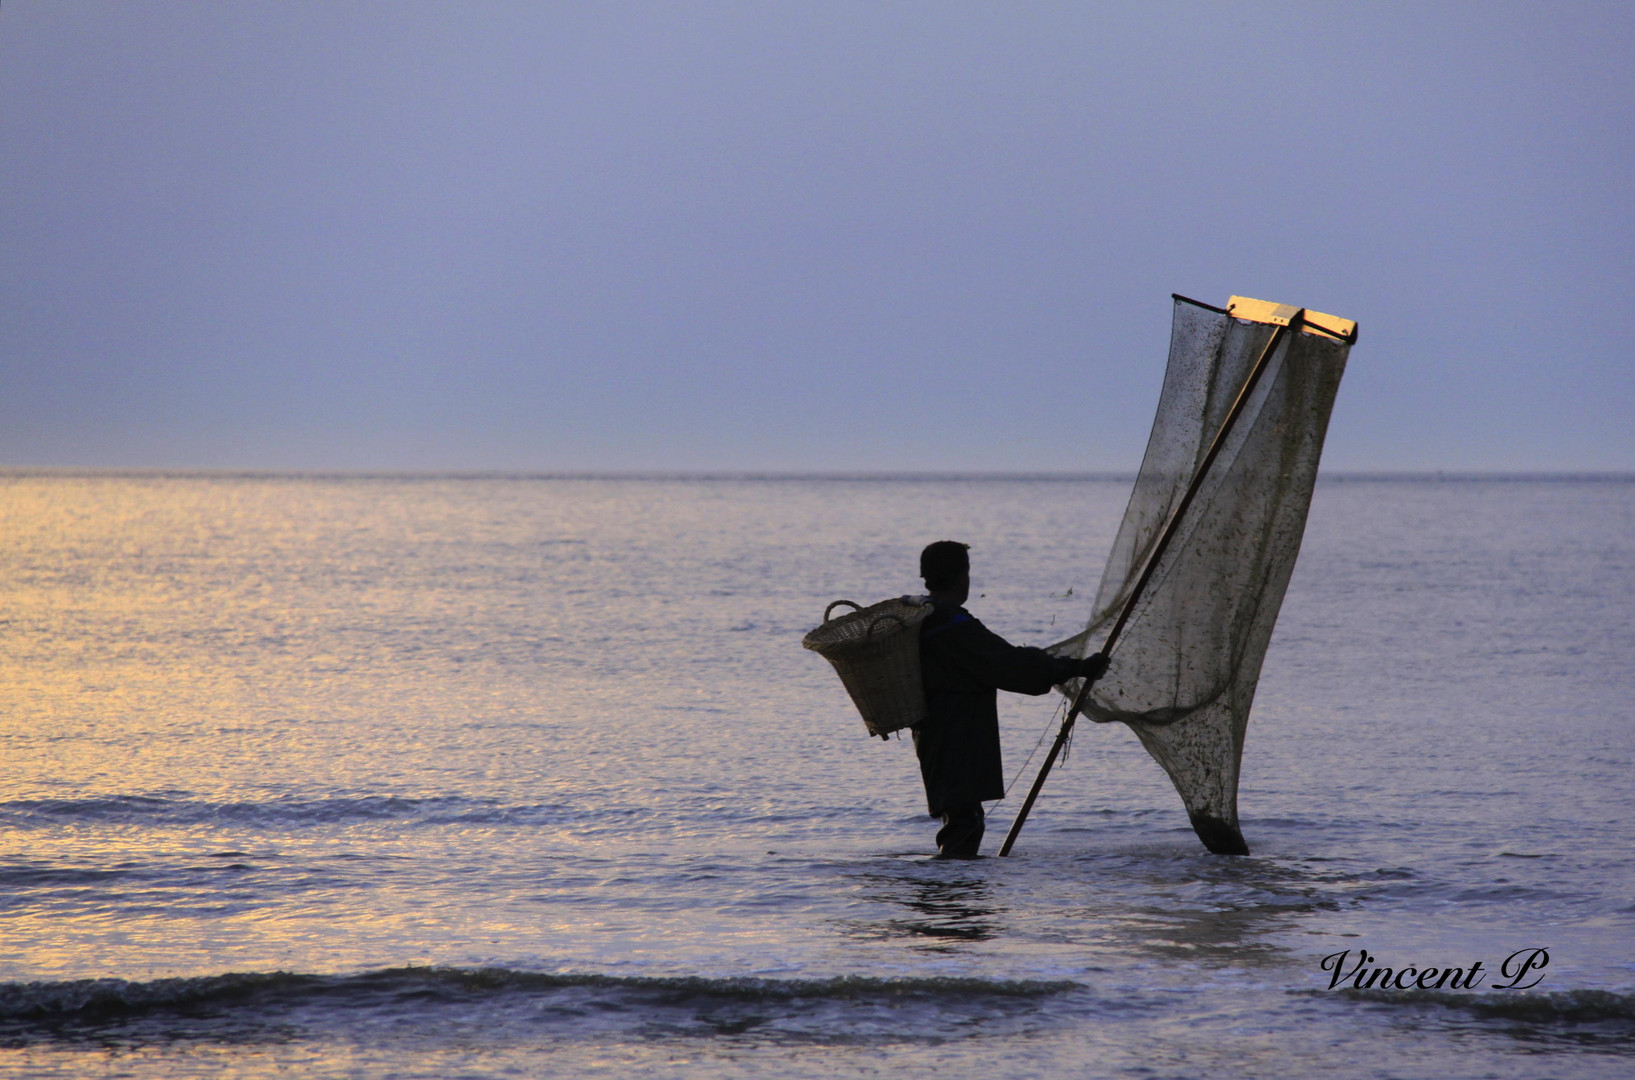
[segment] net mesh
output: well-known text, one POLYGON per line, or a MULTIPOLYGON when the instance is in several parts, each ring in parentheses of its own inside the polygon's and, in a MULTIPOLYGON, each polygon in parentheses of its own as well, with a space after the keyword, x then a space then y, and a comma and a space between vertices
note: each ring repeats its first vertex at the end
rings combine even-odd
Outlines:
MULTIPOLYGON (((1330 413, 1350 345, 1314 331, 1284 335, 1134 608, 1115 646, 1107 674, 1093 686, 1083 714, 1096 721, 1127 723, 1170 776, 1200 838, 1212 852, 1248 853, 1237 822, 1237 786, 1246 725, 1266 649, 1299 549, 1330 413)), ((1083 632, 1052 647, 1056 653, 1083 656, 1105 640, 1275 326, 1242 321, 1177 297, 1169 359, 1157 414, 1134 490, 1104 572, 1089 624, 1083 632)))

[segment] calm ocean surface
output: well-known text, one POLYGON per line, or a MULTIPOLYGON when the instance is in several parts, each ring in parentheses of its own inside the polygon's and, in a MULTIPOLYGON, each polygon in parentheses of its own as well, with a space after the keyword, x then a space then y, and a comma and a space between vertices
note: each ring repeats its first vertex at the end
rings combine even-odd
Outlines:
MULTIPOLYGON (((1130 486, 1120 480, 709 480, 9 475, 0 482, 0 1074, 23 1076, 634 1076, 1629 1077, 1635 1064, 1635 480, 1324 480, 1266 666, 1245 751, 1240 803, 1250 858, 1206 855, 1165 776, 1122 726, 1082 725, 1011 858, 937 863, 909 742, 869 740, 827 664, 798 645, 827 602, 914 592, 918 547, 947 536, 974 544, 974 612, 1012 641, 1043 645, 1081 627, 1130 486), (1332 991, 1321 959, 1344 949, 1393 968, 1485 965, 1472 990, 1332 991), (1496 989, 1506 956, 1542 947, 1550 960, 1529 990, 1496 989)), ((1052 722, 1057 701, 1000 695, 1009 776, 1052 722)), ((1023 791, 993 809, 986 851, 995 852, 1023 791)))

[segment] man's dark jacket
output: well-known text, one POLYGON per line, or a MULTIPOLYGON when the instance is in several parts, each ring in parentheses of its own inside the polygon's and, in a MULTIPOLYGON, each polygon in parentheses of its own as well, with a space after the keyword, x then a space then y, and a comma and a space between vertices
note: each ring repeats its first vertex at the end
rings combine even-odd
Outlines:
POLYGON ((935 611, 921 625, 921 667, 928 708, 928 718, 914 729, 914 739, 931 816, 940 816, 951 809, 1004 798, 996 699, 996 689, 1037 696, 1074 677, 1077 661, 1055 657, 1038 648, 1014 646, 1000 638, 962 608, 935 611))

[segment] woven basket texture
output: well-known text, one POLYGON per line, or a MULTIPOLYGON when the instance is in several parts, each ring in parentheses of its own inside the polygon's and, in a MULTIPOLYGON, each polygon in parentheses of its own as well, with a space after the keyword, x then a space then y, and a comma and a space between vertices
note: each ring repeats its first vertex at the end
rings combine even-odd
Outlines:
POLYGON ((825 613, 825 622, 804 637, 803 646, 820 654, 833 665, 871 735, 880 736, 920 723, 927 715, 920 668, 919 625, 933 611, 931 604, 900 598, 861 607, 850 601, 835 601, 825 613), (832 619, 827 616, 841 603, 860 609, 832 619))

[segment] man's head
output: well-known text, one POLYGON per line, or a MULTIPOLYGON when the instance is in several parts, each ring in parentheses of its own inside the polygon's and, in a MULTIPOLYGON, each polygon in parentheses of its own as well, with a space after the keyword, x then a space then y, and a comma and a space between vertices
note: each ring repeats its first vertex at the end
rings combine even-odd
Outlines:
POLYGON ((968 587, 969 564, 968 545, 953 541, 943 540, 927 545, 920 555, 920 573, 929 592, 952 592, 963 586, 968 587))

